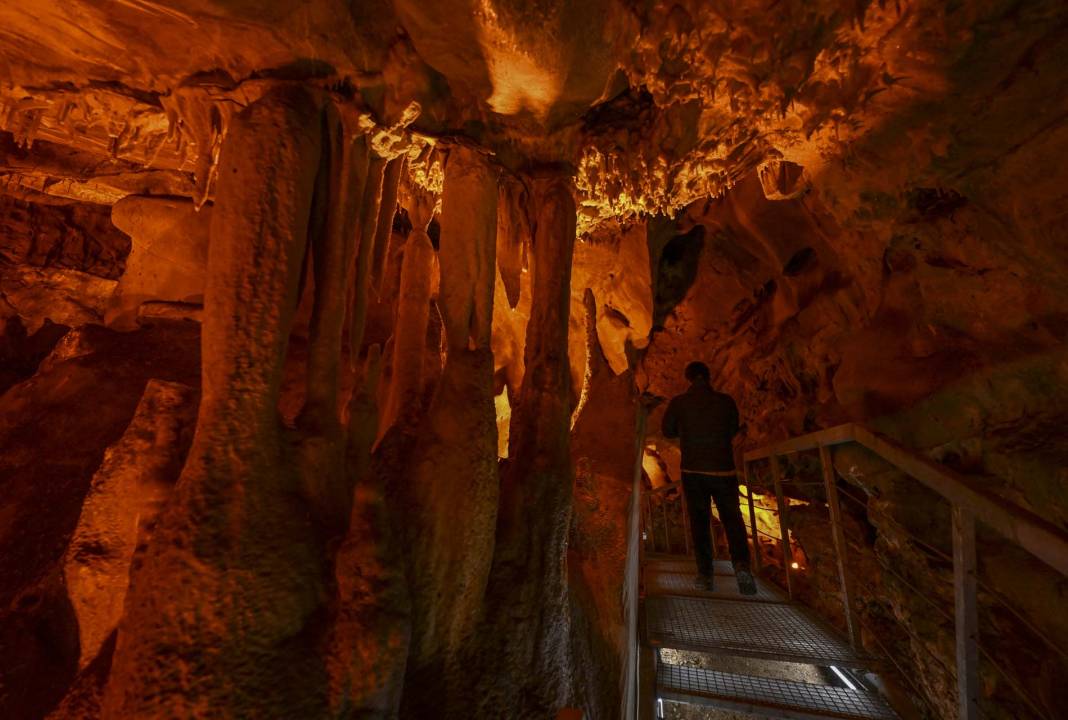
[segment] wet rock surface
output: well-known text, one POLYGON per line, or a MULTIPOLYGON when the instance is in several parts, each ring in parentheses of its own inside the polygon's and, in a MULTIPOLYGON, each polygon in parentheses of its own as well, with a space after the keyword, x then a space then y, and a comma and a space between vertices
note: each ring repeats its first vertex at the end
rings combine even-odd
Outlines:
MULTIPOLYGON (((700 358, 742 410, 740 450, 847 421, 864 422, 1066 531, 1068 267, 1065 174, 1056 160, 1068 154, 1068 19, 1057 0, 704 2, 312 0, 257 3, 240 0, 46 0, 0 7, 0 579, 0 714, 16 718, 211 717, 546 717, 569 705, 602 719, 618 715, 622 535, 632 465, 634 396, 681 392, 685 363, 700 358), (181 472, 176 492, 160 505, 159 528, 124 571, 148 478, 181 472), (73 578, 106 546, 110 563, 88 586, 73 578), (187 392, 203 392, 187 462, 187 392)), ((953 629, 938 612, 950 607, 947 510, 914 483, 854 448, 835 451, 849 541, 867 643, 889 643, 934 715, 952 713, 953 629)), ((1027 625, 1064 644, 1065 581, 980 529, 983 638, 1010 667, 1011 681, 983 667, 984 714, 994 718, 1036 716, 1055 708, 1062 665, 1036 650, 1027 625)), ((835 567, 811 457, 785 465, 802 598, 837 623, 835 567)), ((653 432, 641 460, 652 486, 678 477, 679 453, 653 432)), ((754 480, 761 528, 778 531, 765 469, 754 480)), ((782 580, 782 557, 767 543, 770 575, 782 580)))
POLYGON ((69 332, 30 378, 10 388, 0 399, 0 432, 4 438, 0 460, 4 514, 2 537, 4 586, 0 605, 3 609, 4 691, 1 702, 7 717, 38 718, 62 697, 78 668, 79 651, 77 618, 63 583, 62 560, 77 526, 83 501, 107 448, 122 438, 151 378, 199 386, 199 335, 197 327, 159 325, 129 334, 119 334, 91 325, 69 332))

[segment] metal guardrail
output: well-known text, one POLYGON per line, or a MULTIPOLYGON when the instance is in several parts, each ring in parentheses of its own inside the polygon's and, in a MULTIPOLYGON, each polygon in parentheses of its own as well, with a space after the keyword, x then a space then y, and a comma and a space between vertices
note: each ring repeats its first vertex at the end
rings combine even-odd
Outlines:
POLYGON ((956 639, 956 676, 960 720, 977 720, 980 714, 978 662, 980 650, 978 632, 976 541, 976 520, 980 521, 1044 562, 1062 575, 1068 576, 1068 533, 1033 513, 1008 502, 964 476, 860 425, 845 424, 744 453, 743 471, 746 487, 751 488, 751 464, 756 461, 768 458, 780 512, 779 520, 788 592, 793 596, 790 550, 788 509, 784 502, 779 456, 818 449, 820 458, 835 550, 842 601, 851 642, 859 649, 860 620, 851 601, 853 594, 846 556, 837 483, 829 451, 832 446, 855 442, 863 446, 947 500, 951 506, 954 585, 954 623, 956 639))
MULTIPOLYGON (((1062 574, 1068 577, 1068 533, 1031 512, 1008 502, 964 476, 858 424, 845 424, 745 452, 742 471, 745 492, 740 494, 747 505, 755 571, 762 565, 760 535, 772 537, 757 527, 752 481, 754 461, 769 460, 781 531, 777 540, 781 548, 788 595, 794 595, 789 509, 785 501, 780 456, 816 449, 820 457, 822 483, 826 497, 840 588, 849 640, 857 651, 861 650, 860 636, 862 621, 855 609, 839 501, 840 495, 864 505, 866 511, 878 513, 839 487, 831 458, 831 447, 851 443, 860 444, 945 499, 951 507, 952 557, 900 528, 910 540, 946 562, 952 562, 954 571, 954 607, 952 617, 956 638, 956 679, 960 720, 976 720, 980 717, 978 664, 980 653, 989 659, 989 653, 979 645, 977 596, 976 529, 977 519, 1062 574)), ((641 705, 639 701, 637 616, 640 558, 646 550, 661 550, 656 535, 656 514, 658 510, 668 553, 673 549, 668 507, 673 504, 671 514, 680 513, 684 551, 691 552, 684 495, 680 481, 643 493, 642 481, 646 407, 639 411, 635 468, 629 521, 627 571, 624 601, 630 642, 624 707, 626 719, 638 717, 641 705), (673 499, 668 497, 672 490, 678 490, 673 499)), ((912 686, 911 678, 889 653, 888 657, 912 686)), ((1021 690, 996 662, 994 667, 1022 694, 1021 690)), ((1014 608, 1002 600, 1006 607, 1020 618, 1014 608)), ((1039 639, 1048 643, 1048 639, 1037 633, 1039 639)), ((1035 627, 1023 621, 1033 633, 1035 627)), ((876 641, 888 652, 876 635, 876 641)))

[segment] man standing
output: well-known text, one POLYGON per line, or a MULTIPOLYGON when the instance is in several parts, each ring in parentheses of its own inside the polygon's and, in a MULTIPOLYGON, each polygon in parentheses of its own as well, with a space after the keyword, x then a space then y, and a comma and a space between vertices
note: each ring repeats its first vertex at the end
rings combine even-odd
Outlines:
POLYGON ((732 398, 711 388, 709 368, 703 362, 692 362, 685 368, 685 377, 691 383, 688 390, 670 401, 663 418, 662 433, 666 438, 679 438, 682 452, 682 482, 689 513, 698 571, 696 586, 700 589, 713 590, 713 561, 710 528, 710 503, 713 498, 726 531, 731 556, 740 592, 746 595, 756 594, 756 585, 750 570, 747 536, 738 501, 738 482, 731 441, 740 428, 738 410, 732 398))

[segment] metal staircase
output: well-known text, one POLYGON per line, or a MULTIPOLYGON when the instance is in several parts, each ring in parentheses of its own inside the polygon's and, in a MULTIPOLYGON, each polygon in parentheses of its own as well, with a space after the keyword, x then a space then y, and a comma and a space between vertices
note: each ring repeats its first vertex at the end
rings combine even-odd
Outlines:
POLYGON ((898 675, 908 681, 908 670, 886 653, 870 656, 860 641, 861 621, 856 609, 840 514, 838 481, 830 458, 833 445, 859 443, 943 498, 951 519, 955 607, 950 610, 956 634, 959 719, 979 718, 978 662, 981 655, 994 663, 979 643, 977 603, 976 520, 1040 559, 1060 574, 1068 576, 1068 534, 1028 511, 1004 501, 960 475, 859 425, 849 423, 744 454, 742 506, 749 505, 748 529, 753 548, 754 569, 759 570, 761 558, 751 481, 755 462, 769 462, 781 534, 776 540, 786 592, 758 575, 756 596, 739 595, 730 562, 717 561, 712 592, 694 589, 695 566, 689 552, 683 495, 678 484, 652 491, 642 490, 641 462, 645 417, 641 412, 629 529, 627 580, 624 599, 631 639, 623 712, 626 719, 660 716, 663 700, 700 705, 747 715, 783 718, 898 718, 886 700, 863 680, 872 668, 897 667, 898 675), (789 516, 779 458, 808 450, 818 452, 839 581, 845 634, 839 633, 794 599, 789 516), (799 682, 796 678, 751 671, 753 663, 793 663, 823 670, 824 682, 799 682), (710 662, 678 662, 678 651, 701 654, 710 662))
POLYGON ((656 694, 659 699, 707 706, 768 717, 812 718, 891 719, 897 717, 883 699, 861 688, 811 683, 665 662, 661 649, 684 650, 717 656, 720 665, 730 665, 730 658, 782 661, 825 667, 860 668, 869 660, 856 654, 846 641, 809 614, 803 607, 788 600, 774 585, 758 579, 758 594, 750 597, 740 595, 729 563, 718 560, 713 591, 692 590, 695 574, 692 558, 684 556, 648 555, 644 564, 646 644, 656 651, 656 694))

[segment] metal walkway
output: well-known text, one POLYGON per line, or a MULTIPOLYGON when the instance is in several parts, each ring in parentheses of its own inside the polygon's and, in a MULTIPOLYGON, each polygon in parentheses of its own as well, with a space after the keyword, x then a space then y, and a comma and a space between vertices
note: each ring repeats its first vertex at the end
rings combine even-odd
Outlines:
POLYGON ((757 578, 757 596, 741 596, 729 562, 717 561, 712 592, 694 589, 695 571, 691 557, 647 554, 643 568, 645 591, 645 632, 647 644, 656 649, 656 692, 659 699, 710 706, 730 711, 776 718, 826 718, 894 720, 897 716, 880 696, 862 688, 813 683, 746 673, 743 661, 739 672, 727 672, 717 666, 731 663, 733 658, 751 658, 763 661, 782 661, 822 667, 861 668, 866 662, 836 632, 825 627, 804 608, 789 601, 778 589, 757 578), (713 656, 717 668, 665 663, 663 649, 697 652, 713 656))

